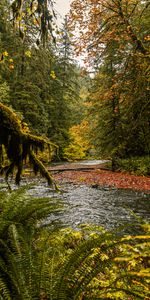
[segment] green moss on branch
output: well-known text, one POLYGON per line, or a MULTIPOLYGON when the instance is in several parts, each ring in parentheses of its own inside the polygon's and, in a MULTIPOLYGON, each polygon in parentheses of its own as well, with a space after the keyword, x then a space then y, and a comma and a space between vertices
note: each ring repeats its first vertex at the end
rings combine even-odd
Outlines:
POLYGON ((50 142, 47 138, 30 134, 29 128, 27 126, 24 128, 23 124, 17 115, 11 109, 4 105, 5 104, 0 103, 0 172, 5 174, 5 177, 8 182, 9 174, 13 174, 15 169, 16 169, 15 181, 18 185, 20 182, 24 163, 28 160, 33 169, 35 173, 39 172, 47 181, 49 185, 52 185, 53 183, 52 177, 46 168, 36 156, 39 151, 43 151, 47 145, 52 152, 54 148, 58 148, 54 144, 50 142), (8 161, 6 165, 6 163, 6 156, 8 161))

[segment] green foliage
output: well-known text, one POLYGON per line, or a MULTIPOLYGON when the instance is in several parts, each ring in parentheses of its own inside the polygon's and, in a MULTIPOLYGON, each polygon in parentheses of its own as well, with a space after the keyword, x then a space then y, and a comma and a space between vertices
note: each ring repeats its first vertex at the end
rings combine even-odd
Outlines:
POLYGON ((7 83, 8 82, 3 82, 0 76, 0 102, 5 103, 3 104, 8 104, 10 101, 9 97, 10 98, 9 94, 10 90, 10 89, 7 83))
MULTIPOLYGON (((46 111, 45 102, 44 104, 41 98, 41 93, 44 93, 44 89, 45 87, 43 83, 43 89, 36 83, 34 83, 34 77, 32 73, 32 78, 30 82, 30 75, 28 75, 28 78, 25 76, 17 81, 13 82, 11 98, 11 102, 14 108, 21 113, 25 122, 29 124, 30 128, 37 134, 42 134, 47 133, 48 127, 48 115, 46 111)), ((38 77, 40 77, 42 74, 41 75, 39 71, 38 77)))
POLYGON ((150 157, 148 156, 144 157, 133 157, 126 159, 119 159, 117 160, 118 170, 122 171, 126 171, 131 173, 133 174, 149 176, 150 174, 150 157))
MULTIPOLYGON (((37 49, 33 46, 30 51, 31 57, 26 57, 26 49, 29 48, 25 45, 23 50, 21 46, 14 50, 15 54, 13 57, 14 61, 14 70, 11 70, 3 68, 3 78, 6 78, 6 82, 10 87, 9 100, 10 98, 10 104, 16 111, 21 113, 23 121, 29 125, 29 126, 35 134, 44 134, 53 142, 59 146, 59 157, 63 159, 63 149, 69 144, 69 128, 74 122, 74 118, 79 110, 79 86, 77 79, 79 76, 79 71, 74 65, 69 62, 65 62, 66 68, 64 72, 64 61, 57 57, 49 50, 41 49, 43 48, 37 49), (54 79, 51 75, 52 70, 56 74, 54 79)), ((10 57, 9 45, 7 48, 10 57)), ((5 62, 2 67, 6 67, 5 62)), ((7 99, 3 100, 6 102, 7 99)))
POLYGON ((149 242, 150 236, 145 234, 140 236, 132 236, 118 237, 111 233, 106 232, 99 234, 93 234, 80 244, 75 249, 65 264, 64 268, 62 270, 60 278, 57 284, 57 294, 53 299, 82 299, 83 297, 88 300, 93 299, 130 299, 149 299, 149 292, 149 242))
POLYGON ((59 157, 63 160, 63 149, 69 144, 69 128, 74 122, 74 117, 79 110, 80 90, 81 85, 78 79, 80 76, 80 68, 78 68, 73 60, 69 49, 68 41, 64 46, 65 36, 59 41, 56 49, 52 43, 53 37, 53 31, 52 27, 55 27, 52 20, 54 17, 53 2, 41 1, 37 2, 37 6, 33 1, 12 1, 12 7, 4 0, 0 5, 2 17, 0 21, 0 76, 2 77, 2 102, 6 104, 7 98, 9 101, 9 105, 19 112, 24 122, 27 123, 34 133, 39 135, 44 134, 53 142, 59 146, 59 157), (9 86, 9 98, 3 91, 9 86), (15 17, 12 22, 11 8, 15 17))

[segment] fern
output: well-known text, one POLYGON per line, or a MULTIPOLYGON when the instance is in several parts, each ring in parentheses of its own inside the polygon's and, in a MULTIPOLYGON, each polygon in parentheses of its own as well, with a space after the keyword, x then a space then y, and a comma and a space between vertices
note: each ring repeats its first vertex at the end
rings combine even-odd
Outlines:
POLYGON ((1 193, 0 202, 1 211, 0 216, 0 272, 1 276, 0 289, 0 299, 9 299, 9 294, 11 300, 18 300, 20 299, 25 300, 38 299, 42 298, 41 293, 48 294, 48 289, 49 279, 47 271, 49 269, 42 266, 42 271, 39 272, 41 265, 39 251, 42 252, 44 257, 45 248, 39 250, 36 245, 36 241, 41 237, 41 232, 43 227, 40 227, 40 223, 51 213, 57 213, 61 206, 58 201, 48 198, 37 198, 29 196, 26 192, 26 188, 22 188, 18 190, 10 193, 1 193))
POLYGON ((149 269, 150 246, 149 224, 142 224, 143 235, 128 236, 124 236, 103 230, 96 228, 96 233, 93 233, 93 228, 84 234, 72 233, 73 231, 60 230, 58 226, 40 226, 42 221, 51 213, 58 212, 61 207, 60 203, 48 198, 38 199, 27 195, 25 187, 11 193, 1 193, 0 202, 1 211, 0 216, 0 299, 5 300, 28 300, 32 299, 39 300, 47 299, 54 300, 79 300, 83 299, 88 300, 106 299, 125 300, 136 300, 141 299, 146 300, 150 298, 150 293, 149 288, 150 278, 149 269))
POLYGON ((149 274, 148 262, 150 253, 149 249, 150 241, 150 236, 146 234, 142 236, 130 236, 123 238, 113 235, 115 234, 104 233, 98 237, 90 238, 78 246, 60 272, 60 277, 55 288, 54 299, 60 300, 65 299, 65 300, 70 299, 74 300, 85 299, 89 300, 96 299, 130 299, 149 299, 150 296, 149 285, 150 272, 149 274))

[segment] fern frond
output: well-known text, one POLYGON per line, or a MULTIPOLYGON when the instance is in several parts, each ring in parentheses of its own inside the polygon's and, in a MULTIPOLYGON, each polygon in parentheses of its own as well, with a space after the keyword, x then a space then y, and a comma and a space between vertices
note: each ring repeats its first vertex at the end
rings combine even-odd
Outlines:
MULTIPOLYGON (((54 289, 58 292, 54 295, 54 299, 60 300, 64 299, 67 300, 71 299, 78 300, 84 295, 84 299, 90 300, 91 299, 110 299, 112 296, 114 300, 118 297, 117 293, 122 295, 122 299, 126 299, 126 297, 131 296, 135 299, 145 299, 145 297, 149 297, 148 281, 146 276, 148 269, 146 268, 145 272, 139 278, 137 274, 131 272, 132 263, 130 267, 130 262, 133 262, 133 269, 137 259, 137 253, 135 256, 133 244, 134 238, 122 239, 114 234, 104 233, 98 237, 90 238, 78 246, 72 254, 60 273, 60 277, 54 289), (128 253, 129 260, 125 260, 124 253, 128 253), (124 260, 119 259, 120 255, 123 255, 124 260)), ((139 246, 136 242, 136 246, 139 252, 138 259, 141 263, 140 269, 142 266, 142 260, 144 262, 149 256, 148 245, 150 237, 145 236, 141 236, 141 240, 139 246), (143 256, 140 252, 140 249, 144 250, 144 261, 143 256), (145 243, 145 239, 147 239, 146 245, 145 243)))
POLYGON ((40 222, 52 213, 58 211, 60 205, 55 200, 48 198, 41 199, 32 197, 28 194, 25 187, 9 193, 1 193, 0 202, 0 206, 2 210, 0 214, 0 272, 4 291, 4 285, 11 296, 11 300, 18 300, 20 299, 25 300, 42 299, 42 294, 49 295, 49 271, 48 267, 45 267, 46 259, 45 248, 39 250, 36 245, 36 241, 41 235, 42 227, 39 227, 40 222), (42 263, 40 258, 39 251, 42 253, 42 263))
POLYGON ((11 297, 10 292, 7 286, 3 280, 3 277, 2 279, 0 275, 0 300, 12 300, 11 297))
MULTIPOLYGON (((17 191, 13 191, 10 193, 4 193, 5 196, 3 196, 2 201, 2 206, 1 203, 1 199, 0 202, 0 206, 2 207, 2 211, 0 214, 0 223, 5 225, 5 228, 12 223, 17 224, 21 223, 22 224, 27 224, 31 226, 31 224, 37 224, 37 222, 42 221, 42 220, 47 218, 47 217, 51 212, 55 212, 62 207, 58 200, 49 198, 37 198, 29 196, 27 192, 27 187, 21 187, 23 188, 19 188, 17 191), (4 200, 5 198, 5 202, 4 204, 4 200)), ((4 231, 4 229, 2 225, 0 228, 0 233, 2 236, 2 231, 4 231)))

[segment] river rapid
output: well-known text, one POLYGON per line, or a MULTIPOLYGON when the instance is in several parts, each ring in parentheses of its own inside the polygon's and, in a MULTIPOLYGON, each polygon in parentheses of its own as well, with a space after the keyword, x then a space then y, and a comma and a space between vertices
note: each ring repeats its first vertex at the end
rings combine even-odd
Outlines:
MULTIPOLYGON (((57 199, 62 202, 63 207, 61 211, 56 214, 51 214, 44 223, 59 222, 65 227, 71 227, 75 229, 79 228, 81 224, 89 224, 98 225, 110 230, 120 228, 121 226, 125 227, 125 232, 134 233, 137 227, 135 224, 145 222, 150 224, 150 195, 143 192, 139 192, 132 190, 112 188, 107 187, 91 186, 84 184, 62 183, 60 186, 60 192, 57 193, 47 186, 46 182, 42 179, 38 179, 34 178, 34 184, 29 189, 29 194, 38 197, 49 197, 56 201, 57 199)), ((32 182, 26 178, 21 184, 25 185, 32 182)), ((85 161, 85 164, 91 164, 94 162, 85 161)))
POLYGON ((45 223, 51 223, 52 221, 61 222, 62 225, 66 227, 71 227, 75 229, 79 228, 81 224, 89 224, 98 225, 110 230, 119 228, 123 226, 125 232, 130 233, 130 234, 137 230, 137 223, 150 222, 150 195, 145 194, 141 192, 136 191, 111 188, 101 188, 103 187, 95 188, 91 187, 84 184, 78 184, 66 183, 61 185, 61 192, 58 194, 50 190, 45 184, 41 182, 42 183, 35 186, 30 189, 29 193, 35 196, 42 197, 51 197, 56 200, 56 199, 60 200, 64 207, 59 213, 55 214, 51 214, 45 223))

